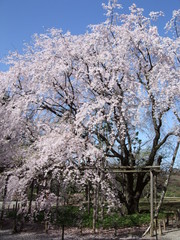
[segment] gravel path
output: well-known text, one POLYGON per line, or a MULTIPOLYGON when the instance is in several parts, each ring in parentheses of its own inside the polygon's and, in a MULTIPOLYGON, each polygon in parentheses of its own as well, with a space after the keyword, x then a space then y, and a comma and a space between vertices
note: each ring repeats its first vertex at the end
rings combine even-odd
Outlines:
MULTIPOLYGON (((180 240, 180 229, 171 229, 173 230, 168 230, 164 232, 161 236, 158 235, 157 239, 160 240, 180 240)), ((149 237, 150 240, 156 240, 156 237, 149 237)))

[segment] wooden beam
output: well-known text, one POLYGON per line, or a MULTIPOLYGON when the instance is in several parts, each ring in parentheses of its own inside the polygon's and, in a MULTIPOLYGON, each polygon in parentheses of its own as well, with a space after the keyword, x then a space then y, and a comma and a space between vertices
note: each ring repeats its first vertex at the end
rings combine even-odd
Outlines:
MULTIPOLYGON (((145 173, 151 171, 153 171, 155 173, 159 173, 160 171, 160 166, 149 166, 141 167, 133 166, 135 167, 127 166, 120 166, 118 167, 106 167, 102 169, 102 171, 114 173, 145 173)), ((80 170, 97 169, 95 166, 83 166, 85 167, 80 167, 80 170)))

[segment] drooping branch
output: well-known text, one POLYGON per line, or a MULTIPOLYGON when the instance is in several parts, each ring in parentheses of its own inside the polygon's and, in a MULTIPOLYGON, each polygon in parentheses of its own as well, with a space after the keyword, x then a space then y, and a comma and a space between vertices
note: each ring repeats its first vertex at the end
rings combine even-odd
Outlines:
POLYGON ((163 203, 164 198, 166 193, 169 182, 173 169, 177 154, 179 149, 180 141, 178 141, 175 149, 174 152, 170 165, 169 172, 168 170, 168 175, 163 187, 163 190, 161 195, 160 200, 155 213, 155 218, 157 218, 161 207, 163 203))

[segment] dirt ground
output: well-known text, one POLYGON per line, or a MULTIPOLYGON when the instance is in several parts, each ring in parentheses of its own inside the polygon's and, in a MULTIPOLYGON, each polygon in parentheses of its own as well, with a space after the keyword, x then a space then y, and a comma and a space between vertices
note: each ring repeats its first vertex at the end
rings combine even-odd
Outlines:
MULTIPOLYGON (((91 229, 83 229, 82 234, 80 230, 80 229, 77 228, 65 229, 65 240, 96 240, 94 239, 103 240, 119 240, 123 239, 140 240, 179 240, 180 238, 180 229, 168 229, 164 232, 162 236, 158 235, 156 236, 158 237, 151 237, 147 235, 146 236, 142 238, 142 236, 145 231, 147 227, 148 226, 143 226, 145 227, 139 227, 119 229, 116 231, 116 235, 115 237, 115 232, 113 229, 107 230, 98 230, 98 232, 94 234, 91 229)), ((54 229, 50 229, 48 233, 49 234, 45 233, 43 225, 27 225, 23 230, 21 233, 15 234, 12 233, 12 227, 10 230, 9 227, 5 223, 4 226, 0 231, 0 240, 60 240, 61 238, 61 230, 54 229)))
MULTIPOLYGON (((92 240, 96 239, 103 240, 108 240, 113 239, 111 240, 128 239, 141 239, 142 234, 144 230, 144 228, 131 228, 121 229, 117 230, 116 237, 114 230, 101 230, 94 234, 91 229, 83 229, 83 231, 81 234, 80 229, 76 229, 75 228, 71 229, 66 229, 65 232, 65 240, 92 240)), ((39 228, 37 231, 24 229, 24 231, 18 234, 12 234, 12 230, 8 229, 4 230, 0 230, 0 240, 60 240, 61 238, 61 231, 55 230, 50 230, 47 235, 44 231, 39 231, 39 228)), ((148 239, 149 240, 149 238, 145 238, 146 240, 148 239)))
MULTIPOLYGON (((147 236, 143 238, 133 235, 129 234, 129 236, 123 236, 117 235, 115 238, 114 234, 110 233, 91 234, 91 233, 79 235, 79 234, 70 233, 66 233, 65 236, 65 240, 96 240, 94 239, 103 240, 114 240, 127 239, 136 240, 140 239, 147 240, 156 240, 154 239, 163 240, 179 240, 180 238, 180 230, 173 230, 175 231, 167 232, 162 236, 154 237, 152 238, 147 236)), ((31 232, 23 232, 19 234, 14 234, 9 230, 0 230, 0 239, 3 240, 58 240, 62 239, 60 233, 48 233, 50 234, 31 232)))
MULTIPOLYGON (((117 232, 117 236, 114 236, 114 232, 112 231, 105 231, 98 233, 94 234, 90 231, 87 231, 82 234, 81 234, 76 230, 67 230, 65 234, 65 240, 93 240, 97 239, 102 240, 110 240, 131 239, 136 240, 134 239, 153 240, 157 239, 160 240, 179 240, 180 238, 180 230, 176 230, 167 232, 164 235, 152 238, 148 236, 141 238, 137 233, 135 234, 129 232, 128 234, 125 230, 125 232, 117 232)), ((56 231, 50 231, 47 235, 46 233, 32 232, 24 232, 17 234, 12 234, 12 230, 0 230, 0 239, 3 240, 60 240, 61 238, 61 233, 56 231)))

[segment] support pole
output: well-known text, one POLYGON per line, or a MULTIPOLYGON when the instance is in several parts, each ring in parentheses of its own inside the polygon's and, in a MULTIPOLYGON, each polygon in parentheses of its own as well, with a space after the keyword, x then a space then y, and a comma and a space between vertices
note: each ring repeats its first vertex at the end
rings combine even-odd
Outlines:
POLYGON ((151 169, 150 174, 150 210, 151 222, 150 227, 151 225, 150 230, 150 236, 153 237, 154 233, 154 229, 153 227, 154 223, 153 204, 153 181, 154 183, 153 176, 153 172, 151 169))

